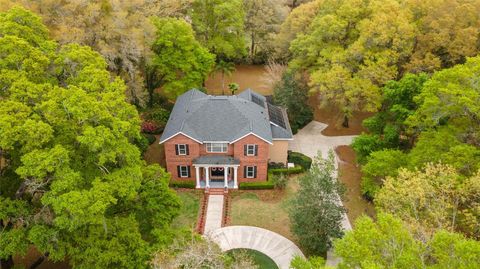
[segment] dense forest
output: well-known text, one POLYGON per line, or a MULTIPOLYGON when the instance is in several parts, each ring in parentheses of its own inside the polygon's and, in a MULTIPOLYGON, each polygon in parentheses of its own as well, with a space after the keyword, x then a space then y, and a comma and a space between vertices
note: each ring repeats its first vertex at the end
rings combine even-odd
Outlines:
MULTIPOLYGON (((378 213, 377 218, 361 217, 351 232, 338 231, 331 224, 319 226, 298 225, 296 233, 303 248, 308 251, 309 260, 295 259, 292 268, 323 268, 326 249, 333 248, 342 260, 338 268, 479 268, 480 259, 480 55, 480 0, 144 0, 54 1, 0 0, 0 268, 13 268, 15 256, 24 255, 32 245, 42 254, 30 268, 36 268, 45 260, 66 261, 74 268, 255 268, 225 256, 187 229, 171 227, 172 220, 179 214, 180 200, 169 186, 170 175, 159 165, 147 165, 142 156, 152 137, 147 135, 164 128, 175 99, 193 87, 206 91, 205 81, 212 72, 231 73, 235 64, 265 65, 269 71, 266 80, 274 88, 273 101, 287 108, 293 133, 313 119, 310 98, 319 107, 335 107, 340 112, 342 128, 348 128, 354 113, 367 112, 372 116, 363 121, 365 132, 355 138, 353 144, 362 173, 362 192, 365 198, 373 202, 378 213), (213 253, 201 267, 189 267, 201 253, 213 253), (320 230, 331 229, 336 233, 327 233, 320 230)), ((325 165, 310 169, 304 183, 305 188, 328 175, 331 164, 320 161, 325 165)), ((301 209, 309 202, 298 199, 295 204, 301 209)), ((227 92, 233 94, 239 87, 231 83, 227 92)))

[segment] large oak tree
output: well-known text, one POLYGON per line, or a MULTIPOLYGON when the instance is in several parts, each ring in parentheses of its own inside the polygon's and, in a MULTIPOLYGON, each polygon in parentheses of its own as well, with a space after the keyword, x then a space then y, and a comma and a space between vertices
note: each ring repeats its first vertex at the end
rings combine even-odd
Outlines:
POLYGON ((12 264, 12 256, 24 254, 31 245, 52 260, 61 260, 66 257, 75 268, 145 268, 152 248, 166 243, 171 236, 169 225, 178 212, 179 200, 168 187, 169 175, 159 166, 148 166, 141 160, 139 150, 132 142, 139 138, 139 117, 136 109, 125 101, 125 85, 122 79, 111 77, 104 59, 89 47, 71 44, 61 46, 48 38, 49 34, 39 17, 22 8, 14 8, 5 13, 0 13, 0 148, 6 161, 0 175, 0 258, 3 266, 9 268, 12 264))

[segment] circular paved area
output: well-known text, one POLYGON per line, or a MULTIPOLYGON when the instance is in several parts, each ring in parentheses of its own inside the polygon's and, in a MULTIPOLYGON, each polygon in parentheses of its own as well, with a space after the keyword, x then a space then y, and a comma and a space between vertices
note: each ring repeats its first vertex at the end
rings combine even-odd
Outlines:
POLYGON ((234 249, 251 249, 259 251, 270 257, 277 265, 281 269, 289 269, 291 260, 296 256, 304 257, 304 256, 300 249, 290 240, 274 232, 261 228, 250 226, 227 226, 210 232, 208 235, 211 239, 219 245, 223 252, 234 249))

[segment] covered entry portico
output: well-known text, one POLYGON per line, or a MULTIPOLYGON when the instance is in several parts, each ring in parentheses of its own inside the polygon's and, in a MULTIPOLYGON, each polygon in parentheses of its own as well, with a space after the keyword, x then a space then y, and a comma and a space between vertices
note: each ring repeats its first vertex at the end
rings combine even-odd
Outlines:
POLYGON ((231 188, 238 189, 238 168, 240 165, 240 161, 230 156, 212 156, 208 155, 199 157, 193 160, 193 167, 195 168, 196 180, 196 188, 231 188))

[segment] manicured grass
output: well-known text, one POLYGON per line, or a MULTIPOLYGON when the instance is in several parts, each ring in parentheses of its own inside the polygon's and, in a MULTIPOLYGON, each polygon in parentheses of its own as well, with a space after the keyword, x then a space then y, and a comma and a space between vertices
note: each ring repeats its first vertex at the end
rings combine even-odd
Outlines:
POLYGON ((181 210, 180 211, 180 215, 175 218, 171 226, 175 228, 180 228, 185 227, 194 229, 196 225, 198 216, 199 206, 201 200, 202 194, 200 191, 188 190, 178 190, 177 193, 180 198, 182 202, 181 210))
POLYGON ((249 249, 235 249, 230 251, 229 250, 229 254, 232 254, 238 251, 244 251, 252 258, 256 265, 258 265, 259 269, 278 269, 278 267, 272 259, 266 255, 261 252, 255 250, 249 249))
POLYGON ((288 201, 291 198, 298 188, 297 175, 289 177, 290 179, 286 189, 281 191, 277 190, 245 190, 232 193, 231 221, 230 225, 243 225, 261 227, 273 231, 282 235, 291 240, 295 240, 290 230, 290 222, 287 211, 288 201))

